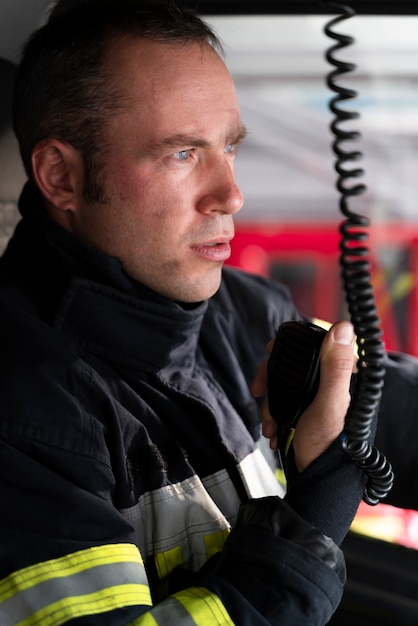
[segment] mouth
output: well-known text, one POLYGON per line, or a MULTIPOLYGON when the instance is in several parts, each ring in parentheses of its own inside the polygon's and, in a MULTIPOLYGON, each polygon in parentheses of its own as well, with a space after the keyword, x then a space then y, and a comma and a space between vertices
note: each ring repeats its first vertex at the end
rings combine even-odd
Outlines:
POLYGON ((231 253, 230 240, 231 242, 232 237, 223 237, 218 239, 197 244, 192 246, 192 250, 201 257, 209 261, 218 262, 224 262, 230 257, 231 253))

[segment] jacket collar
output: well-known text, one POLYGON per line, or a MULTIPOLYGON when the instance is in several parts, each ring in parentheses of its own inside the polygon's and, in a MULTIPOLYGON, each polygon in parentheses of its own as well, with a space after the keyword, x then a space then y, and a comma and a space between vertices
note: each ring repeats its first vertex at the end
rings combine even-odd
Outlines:
POLYGON ((193 367, 200 329, 207 306, 206 301, 191 310, 186 310, 174 302, 167 300, 157 302, 139 295, 126 294, 104 285, 76 278, 72 282, 58 312, 55 322, 56 327, 76 338, 88 351, 109 361, 117 362, 125 366, 134 368, 141 364, 141 368, 150 371, 155 371, 163 368, 174 362, 185 367, 193 367))
POLYGON ((139 364, 149 370, 161 369, 174 360, 178 363, 193 360, 203 319, 208 303, 204 302, 189 309, 156 293, 130 278, 124 271, 119 260, 94 248, 50 219, 43 209, 39 193, 29 182, 23 190, 19 206, 26 228, 30 230, 30 240, 38 240, 37 249, 42 249, 44 244, 48 252, 48 265, 54 264, 55 284, 57 268, 67 286, 60 295, 52 325, 68 334, 90 352, 107 359, 133 367, 139 364))

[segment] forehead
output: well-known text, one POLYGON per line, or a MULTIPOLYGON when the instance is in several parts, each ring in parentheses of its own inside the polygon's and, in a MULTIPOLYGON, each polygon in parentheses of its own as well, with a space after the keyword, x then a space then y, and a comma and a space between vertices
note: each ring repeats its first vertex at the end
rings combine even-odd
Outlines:
POLYGON ((115 81, 115 86, 121 88, 121 93, 127 104, 127 110, 155 121, 162 116, 187 115, 197 119, 203 115, 239 118, 239 110, 234 83, 222 58, 207 43, 169 43, 131 37, 115 43, 112 48, 108 66, 115 81))
POLYGON ((187 70, 197 66, 217 65, 218 70, 224 69, 228 73, 225 63, 218 53, 206 41, 188 41, 182 42, 158 41, 154 39, 126 34, 120 37, 114 37, 108 48, 107 61, 111 68, 119 73, 129 69, 130 71, 141 70, 141 74, 146 76, 148 71, 152 74, 168 71, 175 66, 179 69, 187 70))

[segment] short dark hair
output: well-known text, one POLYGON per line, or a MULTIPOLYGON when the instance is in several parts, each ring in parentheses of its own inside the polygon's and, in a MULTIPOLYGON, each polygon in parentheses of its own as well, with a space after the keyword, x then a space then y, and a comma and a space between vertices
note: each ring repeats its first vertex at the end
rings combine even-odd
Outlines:
POLYGON ((25 46, 16 81, 13 111, 14 130, 19 143, 21 156, 28 176, 32 177, 31 156, 34 146, 43 139, 53 137, 69 143, 82 154, 85 168, 85 182, 84 195, 91 200, 103 200, 99 176, 102 165, 100 156, 106 148, 103 144, 106 121, 124 107, 124 98, 106 67, 107 52, 114 41, 127 35, 170 43, 206 43, 222 53, 221 42, 212 29, 192 10, 175 4, 173 0, 58 0, 45 24, 32 35, 25 46))

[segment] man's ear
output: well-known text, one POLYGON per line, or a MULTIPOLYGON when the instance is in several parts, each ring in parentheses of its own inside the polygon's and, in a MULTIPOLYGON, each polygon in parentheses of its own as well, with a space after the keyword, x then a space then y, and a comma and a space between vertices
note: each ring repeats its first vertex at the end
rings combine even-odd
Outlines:
POLYGON ((76 212, 83 182, 83 165, 81 155, 69 144, 51 138, 40 141, 32 151, 32 170, 36 184, 47 202, 48 208, 57 220, 71 219, 71 214, 76 212))

